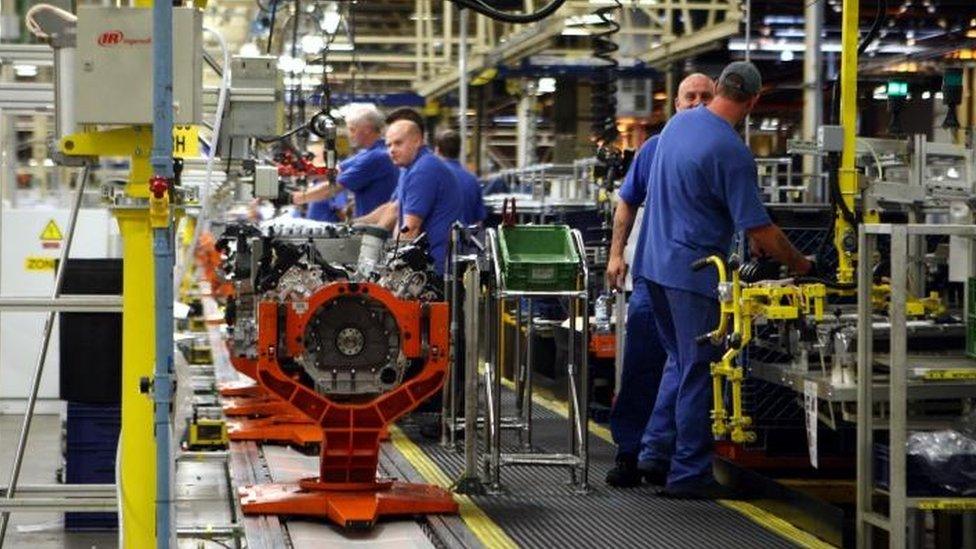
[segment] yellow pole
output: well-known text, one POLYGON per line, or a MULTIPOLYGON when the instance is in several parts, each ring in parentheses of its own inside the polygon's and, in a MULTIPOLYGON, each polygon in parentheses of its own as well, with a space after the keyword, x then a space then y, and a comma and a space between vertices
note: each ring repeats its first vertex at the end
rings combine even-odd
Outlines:
POLYGON ((123 531, 123 547, 139 549, 155 547, 155 499, 156 477, 155 442, 153 430, 153 403, 150 395, 141 393, 141 380, 152 378, 155 360, 155 328, 154 315, 155 297, 153 281, 154 267, 148 198, 150 170, 149 157, 152 140, 151 128, 134 126, 101 131, 84 132, 64 137, 59 146, 66 155, 101 157, 122 156, 130 158, 130 174, 124 193, 132 205, 117 207, 114 211, 123 241, 123 284, 122 401, 119 464, 119 481, 121 493, 120 527, 123 531))
MULTIPOLYGON (((842 33, 840 122, 843 128, 843 149, 839 174, 839 183, 841 198, 849 211, 854 211, 858 185, 855 167, 857 108, 857 84, 859 8, 859 0, 844 0, 842 12, 842 33)), ((853 245, 856 241, 856 228, 851 226, 838 208, 834 213, 835 217, 834 244, 838 252, 839 261, 837 275, 838 281, 844 283, 853 281, 854 268, 853 263, 853 245)))
POLYGON ((141 380, 152 378, 155 357, 154 332, 154 308, 152 236, 147 207, 114 210, 123 240, 123 345, 121 445, 120 459, 121 523, 124 548, 142 548, 155 547, 155 493, 156 479, 155 440, 153 434, 153 403, 150 397, 140 391, 141 380))

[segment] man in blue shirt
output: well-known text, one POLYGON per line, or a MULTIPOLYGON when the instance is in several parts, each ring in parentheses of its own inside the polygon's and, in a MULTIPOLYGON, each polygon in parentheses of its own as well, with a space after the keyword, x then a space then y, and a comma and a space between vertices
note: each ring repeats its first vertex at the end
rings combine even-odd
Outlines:
POLYGON ((644 220, 645 245, 635 273, 647 287, 658 333, 668 357, 651 419, 642 441, 639 467, 653 483, 666 484, 662 495, 673 497, 706 498, 729 497, 729 492, 716 483, 712 474, 711 387, 710 364, 719 359, 720 349, 709 342, 698 343, 695 338, 714 329, 718 325, 717 276, 714 267, 693 271, 690 264, 709 255, 728 255, 734 233, 744 230, 750 239, 750 250, 771 256, 797 274, 807 274, 814 264, 799 253, 770 219, 761 202, 754 158, 735 129, 757 103, 762 83, 758 70, 751 63, 735 62, 724 69, 717 83, 715 99, 708 105, 677 114, 663 130, 652 162, 644 220))
POLYGON ((463 210, 461 222, 469 226, 481 224, 487 216, 483 198, 481 186, 474 174, 465 169, 459 160, 461 140, 460 136, 456 131, 448 130, 437 135, 435 147, 436 154, 442 159, 453 172, 458 180, 463 199, 463 210))
POLYGON ((378 224, 390 229, 398 229, 401 239, 412 239, 425 232, 429 238, 431 256, 437 273, 443 276, 451 224, 462 218, 462 197, 457 179, 449 167, 425 146, 421 129, 412 120, 400 119, 389 125, 386 135, 386 141, 391 159, 396 166, 404 169, 392 200, 365 216, 357 219, 357 223, 378 224))
MULTIPOLYGON (((640 485, 642 476, 637 467, 641 439, 650 418, 667 355, 660 343, 655 326, 646 287, 641 280, 635 278, 628 302, 622 371, 610 417, 610 429, 617 447, 616 466, 607 473, 606 481, 609 486, 630 487, 640 485)), ((619 192, 620 199, 615 210, 612 241, 606 275, 608 287, 623 290, 627 266, 624 256, 625 245, 631 234, 639 207, 644 203, 651 166, 658 139, 653 135, 639 150, 630 166, 619 192)), ((714 82, 706 75, 698 73, 687 76, 679 85, 674 107, 679 112, 709 103, 714 95, 714 82)), ((643 249, 644 233, 640 231, 634 253, 635 271, 643 249)))
POLYGON ((357 103, 346 110, 345 118, 351 146, 358 149, 356 154, 339 163, 335 183, 321 182, 303 191, 294 192, 291 199, 295 205, 311 203, 307 218, 326 221, 330 207, 327 200, 347 189, 355 195, 355 215, 359 216, 367 214, 388 201, 397 182, 399 171, 391 161, 382 138, 383 116, 374 105, 357 103))

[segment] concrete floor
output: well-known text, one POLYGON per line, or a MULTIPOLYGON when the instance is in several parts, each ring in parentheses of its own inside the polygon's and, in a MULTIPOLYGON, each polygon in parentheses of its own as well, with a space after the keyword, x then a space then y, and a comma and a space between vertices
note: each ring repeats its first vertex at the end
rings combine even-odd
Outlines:
MULTIPOLYGON (((63 531, 63 516, 59 513, 22 513, 12 515, 4 546, 13 548, 26 547, 33 549, 72 549, 113 548, 117 546, 117 534, 113 532, 81 533, 67 533, 63 531)), ((36 415, 33 422, 26 455, 19 481, 26 484, 52 484, 57 482, 57 471, 61 466, 61 456, 60 417, 56 415, 36 415)), ((0 415, 0 485, 7 485, 20 433, 22 415, 0 415)))

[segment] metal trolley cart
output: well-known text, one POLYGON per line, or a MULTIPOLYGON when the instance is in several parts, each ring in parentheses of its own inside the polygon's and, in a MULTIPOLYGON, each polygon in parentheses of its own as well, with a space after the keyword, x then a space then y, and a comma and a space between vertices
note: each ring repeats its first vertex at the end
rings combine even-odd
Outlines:
POLYGON ((486 450, 482 463, 490 490, 500 490, 500 467, 512 465, 562 466, 570 469, 572 482, 581 493, 588 489, 588 368, 587 357, 589 324, 588 273, 584 244, 580 232, 565 226, 508 225, 487 231, 488 250, 495 283, 489 295, 487 337, 498 345, 490 345, 484 371, 488 420, 485 424, 486 450), (532 448, 532 375, 533 303, 539 299, 566 299, 570 322, 566 368, 568 388, 568 447, 565 453, 539 453, 532 448), (508 309, 515 309, 514 374, 516 398, 515 417, 502 418, 502 373, 506 358, 504 330, 505 315, 508 309), (505 452, 502 448, 501 434, 503 423, 511 424, 514 418, 522 442, 519 452, 505 452), (521 353, 522 307, 528 308, 527 353, 521 353))

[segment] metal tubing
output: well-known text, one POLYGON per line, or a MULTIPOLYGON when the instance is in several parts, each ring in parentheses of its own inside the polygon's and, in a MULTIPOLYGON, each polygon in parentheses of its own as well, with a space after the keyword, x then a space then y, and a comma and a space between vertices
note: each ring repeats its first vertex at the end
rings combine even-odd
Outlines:
POLYGON ((448 278, 445 282, 450 314, 450 340, 454 343, 451 348, 448 373, 446 386, 442 390, 441 437, 441 444, 445 446, 449 445, 453 448, 456 441, 455 425, 457 417, 456 410, 456 385, 459 365, 463 365, 463 358, 460 352, 458 343, 464 335, 461 331, 459 326, 461 311, 458 288, 460 283, 459 276, 459 255, 458 251, 460 227, 454 224, 451 229, 449 243, 448 259, 450 269, 448 278))
MULTIPOLYGON (((870 261, 861 261, 858 266, 858 286, 857 313, 858 320, 857 413, 857 477, 856 512, 856 547, 871 549, 873 535, 872 526, 868 519, 873 513, 872 494, 874 482, 873 469, 873 442, 872 347, 873 335, 871 295, 872 287, 872 266, 870 261)), ((872 258, 876 236, 868 234, 863 224, 859 236, 859 249, 866 258, 872 258)))
MULTIPOLYGON (((568 453, 576 455, 577 447, 576 430, 577 405, 575 379, 576 363, 576 326, 578 313, 578 301, 570 298, 569 307, 569 325, 567 346, 568 352, 567 369, 569 390, 568 407, 568 453)), ((571 483, 577 484, 577 476, 575 469, 571 471, 571 483)))
MULTIPOLYGON (((117 488, 115 484, 22 484, 17 487, 16 491, 19 497, 26 497, 41 494, 51 497, 98 497, 115 496, 117 488)), ((0 494, 6 494, 7 490, 7 486, 0 486, 0 494)))
POLYGON ((86 512, 97 511, 116 511, 118 503, 114 497, 82 498, 83 497, 74 498, 49 497, 43 498, 6 498, 0 502, 0 510, 7 516, 12 512, 55 512, 78 511, 86 512))
MULTIPOLYGON (((46 318, 39 352, 32 375, 27 405, 24 415, 19 439, 9 477, 9 485, 5 499, 10 502, 15 496, 37 399, 40 384, 57 312, 50 311, 46 318)), ((74 202, 70 214, 65 242, 56 270, 54 288, 52 299, 58 299, 61 293, 67 261, 70 256, 78 215, 89 173, 89 169, 86 165, 79 174, 74 202)), ((2 548, 9 520, 9 511, 4 510, 0 519, 0 548, 2 548)))
POLYGON ((477 388, 479 336, 479 317, 477 313, 479 298, 480 278, 477 263, 473 262, 468 266, 466 281, 466 336, 464 418, 465 431, 464 444, 465 466, 465 476, 470 479, 475 479, 477 475, 477 441, 476 432, 478 400, 477 388))
POLYGON ((154 268, 155 272, 155 308, 156 312, 155 333, 156 364, 153 383, 155 437, 157 442, 156 453, 156 534, 157 548, 169 547, 173 529, 172 466, 173 468, 170 412, 173 396, 173 270, 174 257, 169 228, 153 229, 154 268))
POLYGON ((505 357, 504 338, 504 331, 503 327, 505 300, 502 298, 497 300, 498 339, 499 343, 491 381, 493 401, 489 403, 493 410, 492 424, 493 424, 491 447, 491 459, 492 467, 491 486, 494 491, 500 489, 500 458, 501 436, 500 422, 501 412, 501 367, 505 357))
MULTIPOLYGON (((459 115, 459 133, 461 138, 459 156, 462 165, 467 163, 467 114, 468 107, 467 48, 467 39, 469 11, 459 5, 458 9, 459 25, 458 67, 459 81, 459 115)), ((445 49, 449 51, 449 42, 445 44, 445 49)), ((445 39, 450 38, 445 35, 445 39)))
POLYGON ((890 548, 901 549, 906 547, 907 505, 907 470, 906 466, 907 416, 907 354, 906 313, 908 257, 908 239, 906 226, 893 227, 891 238, 890 254, 891 276, 891 292, 889 315, 891 325, 890 334, 889 429, 889 447, 890 471, 889 490, 890 548))
POLYGON ((522 358, 521 346, 522 335, 521 331, 522 323, 522 299, 515 299, 515 305, 514 328, 513 353, 514 361, 512 371, 513 380, 515 384, 517 417, 521 420, 523 417, 523 397, 525 389, 524 382, 524 364, 522 358))
MULTIPOLYGON (((851 212, 855 210, 855 198, 859 191, 855 163, 856 152, 858 43, 859 37, 859 0, 843 0, 842 13, 842 31, 840 121, 843 131, 843 148, 839 173, 839 182, 841 198, 851 212)), ((834 243, 838 253, 838 268, 837 273, 839 282, 849 282, 853 277, 853 268, 851 255, 845 246, 845 240, 853 229, 842 215, 837 215, 834 230, 834 243)))
POLYGON ((26 297, 8 296, 0 297, 0 311, 9 312, 23 312, 52 311, 60 313, 65 312, 105 313, 122 311, 122 296, 67 296, 63 295, 58 298, 26 297))
POLYGON ((527 449, 531 449, 532 445, 532 417, 533 413, 532 406, 533 382, 533 362, 534 312, 533 301, 529 299, 528 306, 528 315, 526 341, 526 352, 524 389, 523 416, 522 420, 524 424, 523 448, 527 449))
POLYGON ((581 418, 579 422, 581 437, 580 452, 582 459, 582 468, 579 488, 583 491, 588 490, 588 429, 589 425, 588 416, 589 382, 588 359, 589 343, 589 296, 588 292, 589 272, 586 260, 585 245, 579 230, 573 230, 572 234, 577 245, 581 261, 583 298, 582 303, 583 326, 581 346, 581 387, 580 391, 582 412, 577 411, 581 418))
MULTIPOLYGON (((156 501, 155 532, 156 546, 161 549, 175 545, 172 506, 171 468, 173 467, 169 411, 172 400, 173 300, 173 258, 171 230, 168 223, 162 227, 153 226, 153 238, 155 293, 155 367, 153 385, 154 419, 156 446, 156 501)), ((154 175, 171 181, 174 175, 172 158, 173 152, 172 136, 173 126, 173 61, 172 57, 173 39, 173 3, 157 0, 152 3, 153 105, 153 142, 151 159, 154 175)))

